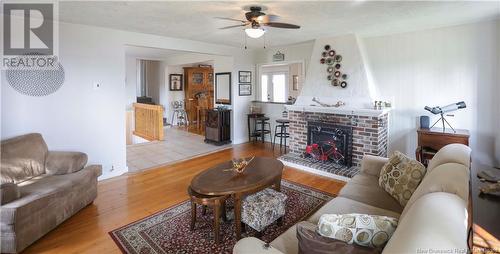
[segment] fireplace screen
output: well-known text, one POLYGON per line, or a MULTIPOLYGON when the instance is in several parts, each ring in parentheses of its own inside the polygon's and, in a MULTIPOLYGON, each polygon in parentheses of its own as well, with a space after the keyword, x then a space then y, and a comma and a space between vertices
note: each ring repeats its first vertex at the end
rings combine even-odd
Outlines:
POLYGON ((330 163, 334 163, 340 166, 345 166, 350 167, 352 163, 352 127, 336 125, 336 124, 321 122, 308 122, 307 143, 305 154, 307 156, 320 161, 330 163))

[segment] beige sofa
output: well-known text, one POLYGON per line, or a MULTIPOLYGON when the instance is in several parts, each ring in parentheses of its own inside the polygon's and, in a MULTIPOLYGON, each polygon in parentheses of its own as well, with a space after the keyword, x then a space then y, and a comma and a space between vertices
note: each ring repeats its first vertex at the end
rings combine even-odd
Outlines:
POLYGON ((21 251, 38 239, 84 207, 93 202, 97 195, 97 178, 101 173, 102 169, 100 165, 85 166, 87 162, 87 155, 79 152, 61 152, 49 151, 45 142, 40 134, 29 134, 2 141, 1 145, 0 194, 0 252, 5 253, 15 253, 21 251))
MULTIPOLYGON (((429 164, 425 177, 404 208, 378 185, 378 179, 381 168, 387 162, 387 158, 371 156, 364 156, 361 172, 350 180, 340 192, 338 196, 326 204, 307 220, 311 227, 317 225, 320 215, 328 213, 332 214, 359 213, 388 216, 399 218, 399 224, 394 234, 385 247, 382 253, 430 253, 440 251, 444 253, 460 253, 455 250, 463 250, 466 254, 467 246, 467 206, 469 187, 470 150, 466 145, 453 144, 444 147, 438 152, 429 164)), ((296 237, 296 226, 293 226, 269 244, 271 248, 263 248, 264 242, 256 238, 250 237, 239 240, 232 251, 236 254, 277 253, 284 253, 291 254, 298 253, 298 241, 296 237)))

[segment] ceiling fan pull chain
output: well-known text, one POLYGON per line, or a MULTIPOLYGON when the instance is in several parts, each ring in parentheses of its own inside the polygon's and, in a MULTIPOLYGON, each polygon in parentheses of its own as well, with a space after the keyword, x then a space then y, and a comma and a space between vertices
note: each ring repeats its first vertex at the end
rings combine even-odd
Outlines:
POLYGON ((247 48, 247 37, 245 33, 243 33, 244 39, 244 43, 245 41, 244 46, 245 51, 247 48))
POLYGON ((266 34, 264 34, 264 49, 266 49, 266 34))

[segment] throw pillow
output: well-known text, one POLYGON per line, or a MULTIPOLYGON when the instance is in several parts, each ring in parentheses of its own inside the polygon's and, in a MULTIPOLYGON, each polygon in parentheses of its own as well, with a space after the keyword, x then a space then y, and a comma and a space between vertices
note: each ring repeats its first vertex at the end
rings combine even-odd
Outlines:
POLYGON ((87 155, 85 153, 77 152, 50 151, 49 151, 46 162, 46 173, 52 175, 57 175, 73 173, 77 172, 84 168, 87 163, 88 159, 87 155))
POLYGON ((382 167, 379 179, 379 186, 381 187, 399 202, 404 207, 408 202, 414 191, 415 191, 425 175, 427 169, 419 162, 410 158, 398 151, 395 151, 386 164, 382 167))
POLYGON ((318 234, 316 225, 306 221, 302 221, 297 224, 296 229, 296 234, 298 241, 298 249, 299 254, 377 254, 381 253, 381 248, 372 248, 350 244, 342 241, 322 236, 318 234))
POLYGON ((386 216, 370 215, 353 213, 351 214, 325 214, 320 217, 318 225, 318 231, 320 235, 342 241, 350 244, 354 243, 361 246, 376 248, 382 248, 387 242, 395 231, 398 223, 398 219, 386 216))

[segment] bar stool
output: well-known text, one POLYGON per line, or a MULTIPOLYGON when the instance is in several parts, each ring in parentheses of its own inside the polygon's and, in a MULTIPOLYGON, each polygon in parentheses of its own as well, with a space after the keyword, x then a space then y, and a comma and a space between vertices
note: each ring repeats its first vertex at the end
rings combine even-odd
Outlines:
POLYGON ((200 194, 196 192, 190 187, 188 187, 188 193, 190 197, 191 203, 191 217, 190 230, 194 230, 196 219, 196 213, 197 207, 196 209, 197 204, 202 205, 203 209, 202 210, 202 214, 204 214, 207 206, 213 207, 214 217, 214 236, 216 244, 219 244, 220 240, 220 217, 222 216, 223 220, 226 221, 225 201, 229 196, 209 196, 200 194))
POLYGON ((286 148, 287 144, 286 140, 290 137, 290 133, 287 132, 287 129, 289 126, 290 121, 287 119, 278 119, 276 120, 275 133, 273 143, 273 150, 276 143, 276 138, 277 136, 280 140, 280 150, 281 150, 283 142, 283 138, 284 139, 284 143, 285 151, 286 153, 286 148), (279 132, 278 130, 279 127, 279 132))
POLYGON ((256 139, 256 141, 259 137, 261 138, 263 143, 264 143, 265 139, 265 135, 268 134, 271 141, 272 140, 271 127, 271 126, 269 122, 270 118, 268 117, 257 117, 256 119, 255 117, 254 135, 256 139), (260 129, 258 128, 260 125, 260 129), (265 128, 268 127, 267 129, 265 128))
POLYGON ((252 119, 254 122, 254 128, 255 126, 255 119, 261 117, 262 117, 266 114, 260 113, 249 113, 251 114, 247 114, 247 120, 248 136, 248 140, 250 143, 255 136, 256 135, 254 129, 255 131, 255 127, 252 131, 251 124, 252 119))
POLYGON ((176 118, 177 122, 177 125, 181 126, 184 125, 189 125, 189 121, 187 113, 185 109, 185 105, 184 101, 180 100, 181 101, 173 101, 172 104, 173 110, 174 108, 172 115, 171 124, 173 127, 175 118, 176 118))

